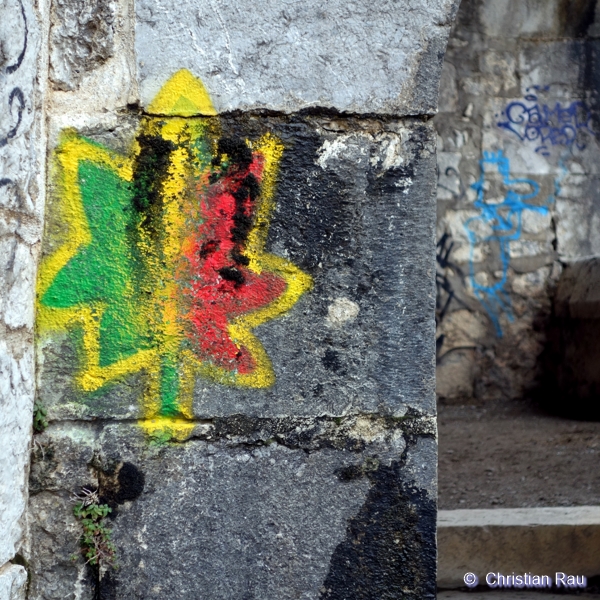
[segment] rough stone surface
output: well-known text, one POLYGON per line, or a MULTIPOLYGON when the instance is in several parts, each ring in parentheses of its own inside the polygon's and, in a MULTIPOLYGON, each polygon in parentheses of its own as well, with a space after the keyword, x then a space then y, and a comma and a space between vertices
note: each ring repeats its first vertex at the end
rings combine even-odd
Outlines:
POLYGON ((97 127, 100 122, 104 132, 118 121, 118 115, 126 106, 137 102, 137 87, 135 73, 134 42, 132 32, 134 21, 132 3, 127 0, 118 0, 111 2, 83 2, 81 6, 68 2, 61 4, 52 3, 53 11, 49 43, 51 84, 47 92, 48 137, 51 145, 56 145, 56 136, 66 127, 97 127))
POLYGON ((0 568, 0 600, 25 600, 26 596, 27 573, 24 567, 19 565, 7 564, 0 568))
POLYGON ((98 65, 103 63, 114 54, 115 2, 104 0, 80 0, 75 2, 64 0, 58 0, 52 3, 50 42, 50 79, 57 89, 68 90, 75 89, 85 73, 92 71, 98 65))
MULTIPOLYGON (((43 204, 39 177, 43 148, 40 142, 39 94, 36 79, 40 40, 39 25, 33 3, 19 0, 0 4, 0 21, 2 32, 0 44, 0 567, 13 558, 21 548, 23 531, 23 513, 26 507, 27 471, 34 389, 33 317, 36 260, 40 235, 40 210, 43 204)), ((8 567, 0 579, 5 587, 16 572, 21 577, 21 567, 8 567)))
MULTIPOLYGON (((41 44, 46 114, 38 138, 47 137, 49 152, 42 148, 48 182, 23 185, 11 196, 0 244, 1 368, 10 373, 8 414, 18 414, 19 435, 6 451, 20 453, 13 475, 24 476, 34 390, 48 414, 49 426, 34 436, 31 452, 27 545, 17 524, 26 491, 10 482, 9 545, 3 559, 27 564, 29 600, 116 600, 120 598, 264 599, 435 598, 436 436, 434 387, 434 272, 435 132, 427 117, 435 112, 442 58, 457 0, 384 0, 376 7, 341 2, 281 4, 213 1, 164 4, 147 1, 62 0, 39 7, 48 40, 41 44), (119 567, 86 560, 83 524, 73 507, 86 496, 112 508, 102 523, 111 530, 119 567), (165 110, 150 109, 150 102, 168 80, 179 97, 165 110), (43 242, 39 244, 40 203, 34 192, 49 190, 43 242), (38 371, 33 378, 32 326, 35 314, 38 371), (36 311, 32 310, 37 257, 40 261, 36 311), (207 91, 217 111, 205 109, 207 91)), ((40 169, 32 152, 23 154, 0 193, 40 169)))
POLYGON ((263 109, 286 112, 315 107, 324 107, 352 113, 383 113, 398 115, 434 114, 436 108, 439 76, 449 28, 457 3, 453 0, 436 0, 425 3, 418 0, 381 0, 375 4, 349 3, 337 0, 324 4, 315 0, 309 2, 276 4, 246 0, 204 0, 200 2, 185 1, 171 5, 149 0, 144 0, 136 5, 136 45, 142 105, 147 106, 169 76, 179 69, 186 68, 203 80, 218 112, 263 109))
POLYGON ((600 253, 598 209, 598 109, 597 86, 598 18, 596 2, 463 0, 445 58, 440 95, 440 113, 434 120, 438 135, 438 397, 449 403, 476 403, 521 397, 533 393, 543 379, 544 365, 541 355, 548 339, 547 331, 555 286, 564 264, 600 253))
MULTIPOLYGON (((187 435, 176 444, 160 432, 144 432, 150 376, 141 368, 90 393, 82 391, 77 379, 85 362, 78 327, 58 331, 39 326, 40 399, 47 409, 51 427, 36 437, 30 483, 30 599, 96 598, 224 598, 347 598, 349 594, 367 598, 434 598, 435 590, 436 449, 433 346, 433 217, 435 162, 433 128, 420 120, 389 121, 311 117, 237 117, 172 121, 207 132, 210 148, 226 143, 232 161, 237 156, 233 140, 281 139, 283 152, 273 196, 274 205, 265 250, 310 276, 312 284, 285 315, 256 327, 256 334, 271 361, 275 379, 271 387, 225 386, 233 377, 221 380, 197 374, 192 389, 187 435), (78 554, 82 527, 73 514, 73 495, 97 488, 100 500, 112 506, 111 524, 120 570, 96 570, 71 557, 78 554)), ((95 145, 116 152, 125 162, 134 137, 143 145, 142 127, 164 127, 165 118, 145 121, 133 113, 111 131, 96 125, 82 131, 95 145)), ((55 178, 48 207, 41 273, 65 235, 59 180, 55 178)), ((92 224, 97 205, 89 205, 86 215, 92 224)), ((70 281, 75 291, 83 278, 70 281)), ((159 165, 151 174, 160 178, 159 165)))
MULTIPOLYGON (((314 286, 285 317, 260 325, 255 331, 271 360, 275 374, 275 385, 264 389, 224 386, 201 377, 196 380, 192 413, 199 419, 238 414, 261 417, 330 415, 339 416, 359 411, 402 417, 411 407, 423 414, 434 414, 433 331, 428 320, 434 305, 434 291, 430 281, 433 231, 429 215, 433 212, 431 179, 435 162, 431 127, 422 123, 382 124, 377 122, 263 119, 222 121, 223 135, 244 135, 257 140, 266 130, 281 138, 285 148, 277 182, 276 205, 269 232, 268 250, 293 262, 312 277, 314 286)), ((50 419, 81 418, 141 418, 144 407, 138 402, 145 380, 139 372, 97 393, 83 396, 74 383, 74 376, 81 366, 76 337, 50 334, 41 336, 40 398, 49 411, 50 419)), ((49 217, 47 239, 60 234, 61 225, 49 217)), ((55 245, 48 241, 44 254, 54 251, 55 245)), ((49 211, 59 214, 50 200, 49 211)))
POLYGON ((149 446, 137 427, 127 424, 105 426, 57 424, 38 437, 32 470, 32 582, 29 598, 92 598, 95 592, 105 597, 163 598, 167 589, 171 598, 291 597, 314 598, 346 598, 350 589, 365 597, 396 598, 400 589, 409 598, 433 598, 435 574, 435 436, 433 423, 424 427, 420 418, 388 424, 355 416, 341 421, 293 420, 263 423, 261 429, 241 418, 212 422, 197 439, 183 444, 149 446), (81 562, 69 558, 78 551, 79 528, 72 514, 72 495, 83 486, 99 486, 100 496, 112 505, 113 538, 118 548, 120 568, 96 582, 81 562), (385 555, 385 563, 375 557, 385 555))
MULTIPOLYGON (((160 435, 145 435, 135 420, 144 418, 149 376, 142 368, 88 394, 76 382, 84 362, 79 327, 58 331, 39 328, 40 399, 47 408, 51 427, 36 437, 30 483, 30 599, 156 597, 191 598, 316 598, 379 597, 434 598, 435 576, 436 445, 433 365, 433 218, 435 153, 432 127, 420 120, 387 121, 315 117, 235 117, 183 120, 187 128, 206 127, 210 148, 239 139, 279 139, 283 150, 273 197, 274 206, 265 249, 311 277, 312 286, 285 315, 256 327, 256 334, 272 363, 275 383, 265 388, 233 387, 200 375, 195 377, 187 438, 175 443, 160 435), (73 497, 91 488, 114 509, 109 520, 121 568, 98 571, 71 557, 78 554, 82 527, 73 514, 73 497)), ((102 126, 98 120, 80 131, 105 152, 116 152, 124 164, 134 138, 145 144, 139 128, 162 127, 167 119, 141 119, 135 113, 121 117, 119 127, 102 126)), ((61 181, 53 178, 42 254, 44 262, 55 253, 67 231, 60 206, 61 181)), ((92 223, 97 205, 90 205, 86 216, 92 223)), ((82 278, 71 280, 75 290, 82 278)), ((151 175, 160 178, 159 165, 151 175)))

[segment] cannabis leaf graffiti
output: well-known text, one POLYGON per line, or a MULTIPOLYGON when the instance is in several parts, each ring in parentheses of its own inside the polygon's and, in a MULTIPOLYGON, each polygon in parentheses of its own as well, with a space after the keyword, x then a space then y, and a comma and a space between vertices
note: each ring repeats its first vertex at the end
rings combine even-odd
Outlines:
MULTIPOLYGON (((276 379, 268 355, 252 331, 257 326, 289 310, 311 286, 310 277, 288 261, 265 251, 278 164, 283 150, 280 142, 268 133, 255 142, 220 137, 217 120, 145 117, 129 155, 122 156, 72 131, 65 132, 55 153, 54 182, 56 204, 63 227, 53 239, 56 247, 43 262, 38 285, 38 323, 41 332, 65 331, 79 341, 79 367, 74 383, 85 392, 93 392, 132 373, 144 372, 147 387, 141 399, 144 429, 151 434, 168 430, 174 437, 186 437, 193 426, 192 398, 196 377, 208 377, 222 384, 259 388, 271 386, 276 379)), ((198 87, 186 74, 184 84, 198 87)))

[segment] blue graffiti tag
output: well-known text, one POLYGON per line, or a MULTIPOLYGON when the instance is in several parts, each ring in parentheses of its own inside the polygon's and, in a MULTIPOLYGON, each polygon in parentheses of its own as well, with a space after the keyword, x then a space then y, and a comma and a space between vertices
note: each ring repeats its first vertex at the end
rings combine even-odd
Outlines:
POLYGON ((545 155, 549 155, 548 145, 574 146, 580 150, 585 148, 585 138, 587 134, 596 137, 591 127, 592 113, 583 101, 576 101, 564 106, 558 101, 553 108, 546 104, 540 104, 536 95, 528 94, 522 100, 510 102, 502 113, 507 119, 496 124, 513 133, 522 141, 534 141, 538 143, 535 151, 545 155))
POLYGON ((540 188, 536 182, 530 179, 511 179, 509 159, 501 151, 496 152, 483 152, 483 159, 479 161, 481 174, 479 180, 470 186, 478 193, 474 206, 481 210, 481 214, 467 220, 464 224, 470 244, 469 269, 469 278, 475 294, 485 309, 493 323, 498 336, 502 338, 502 330, 499 320, 501 314, 505 313, 511 322, 513 318, 510 297, 505 288, 510 260, 509 243, 520 238, 522 231, 522 214, 524 210, 529 210, 542 214, 548 214, 548 207, 529 204, 525 202, 537 196, 540 188), (492 285, 480 285, 475 278, 475 249, 478 244, 489 244, 498 243, 503 275, 492 285), (507 189, 503 201, 499 203, 488 203, 485 199, 486 176, 485 169, 486 165, 494 165, 507 189), (518 193, 514 188, 522 188, 524 184, 531 187, 531 193, 518 193))

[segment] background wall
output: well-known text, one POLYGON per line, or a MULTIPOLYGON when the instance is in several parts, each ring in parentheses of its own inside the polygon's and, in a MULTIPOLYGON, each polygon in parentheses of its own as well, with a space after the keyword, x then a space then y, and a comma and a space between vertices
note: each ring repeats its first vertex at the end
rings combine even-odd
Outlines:
POLYGON ((600 16, 594 0, 463 0, 450 40, 442 74, 439 113, 434 120, 438 135, 437 299, 437 392, 440 399, 447 403, 484 402, 523 397, 536 388, 542 377, 541 356, 546 344, 554 290, 565 264, 600 254, 598 106, 600 16))

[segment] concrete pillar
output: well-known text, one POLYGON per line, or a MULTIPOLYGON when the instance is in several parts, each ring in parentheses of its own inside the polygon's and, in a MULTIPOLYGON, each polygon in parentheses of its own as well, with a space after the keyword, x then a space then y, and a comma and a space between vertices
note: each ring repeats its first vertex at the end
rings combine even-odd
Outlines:
POLYGON ((291 3, 209 0, 198 2, 82 2, 57 2, 49 12, 48 166, 46 217, 37 284, 37 397, 49 424, 39 422, 32 455, 26 560, 30 571, 29 598, 261 598, 433 598, 435 594, 436 448, 434 380, 434 282, 435 136, 428 118, 435 112, 440 69, 455 1, 384 0, 375 6, 336 1, 291 3), (80 514, 98 506, 111 508, 107 517, 80 514))

